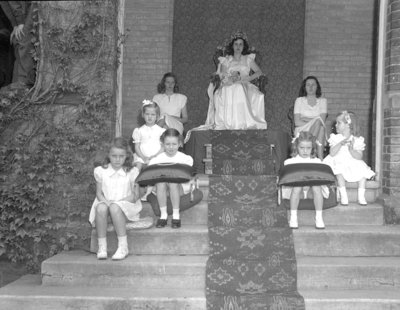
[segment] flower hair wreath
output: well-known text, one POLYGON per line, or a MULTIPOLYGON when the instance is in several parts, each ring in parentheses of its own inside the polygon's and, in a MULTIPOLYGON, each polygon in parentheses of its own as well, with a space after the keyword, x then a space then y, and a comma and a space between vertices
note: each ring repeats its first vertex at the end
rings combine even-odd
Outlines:
POLYGON ((345 110, 346 111, 342 111, 343 116, 347 124, 351 124, 352 121, 349 113, 345 110))
POLYGON ((154 103, 150 100, 147 99, 143 100, 142 104, 143 102, 143 106, 145 106, 153 104, 154 103))
POLYGON ((233 41, 239 38, 244 40, 247 41, 248 41, 248 39, 246 33, 242 32, 243 31, 239 30, 237 31, 233 34, 231 35, 230 40, 231 41, 233 41))

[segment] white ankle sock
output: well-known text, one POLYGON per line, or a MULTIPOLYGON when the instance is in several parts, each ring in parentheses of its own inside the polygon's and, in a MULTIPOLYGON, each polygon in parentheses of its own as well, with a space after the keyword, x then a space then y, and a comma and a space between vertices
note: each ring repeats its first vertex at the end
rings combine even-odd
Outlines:
POLYGON ((290 214, 291 218, 297 218, 297 210, 290 210, 290 214))
POLYGON ((345 187, 338 187, 338 190, 340 194, 340 198, 341 204, 345 204, 344 205, 348 204, 348 199, 347 192, 345 187))
POLYGON ((366 192, 365 188, 358 188, 358 202, 361 204, 367 204, 365 197, 365 192, 366 192))
POLYGON ((106 251, 107 249, 107 241, 106 237, 102 237, 104 238, 98 238, 98 247, 101 248, 101 247, 105 249, 106 251))
POLYGON ((161 211, 160 219, 165 219, 165 221, 168 217, 167 211, 167 207, 160 207, 160 213, 161 211))
POLYGON ((325 227, 325 226, 322 216, 322 210, 316 210, 315 223, 316 228, 319 229, 324 229, 325 227))
POLYGON ((181 210, 177 209, 173 209, 173 213, 172 218, 177 220, 180 219, 180 213, 179 211, 181 210))
POLYGON ((118 240, 118 247, 120 247, 127 248, 128 246, 127 241, 127 237, 126 235, 124 236, 117 236, 118 240))

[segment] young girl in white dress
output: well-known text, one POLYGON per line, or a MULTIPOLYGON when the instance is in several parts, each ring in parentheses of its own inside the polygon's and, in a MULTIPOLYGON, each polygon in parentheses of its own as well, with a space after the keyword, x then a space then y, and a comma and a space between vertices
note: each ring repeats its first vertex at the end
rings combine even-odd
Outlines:
POLYGON ((99 166, 94 169, 94 175, 96 182, 96 197, 91 209, 89 217, 89 222, 96 228, 98 239, 98 246, 97 259, 107 259, 107 242, 106 238, 108 214, 110 216, 118 238, 118 249, 112 257, 113 260, 120 260, 125 258, 129 253, 128 248, 126 230, 126 220, 134 221, 139 219, 139 213, 142 207, 139 197, 139 192, 135 182, 137 176, 139 172, 137 168, 132 168, 132 154, 129 148, 127 141, 121 137, 113 139, 110 147, 109 152, 102 166, 99 166))
POLYGON ((165 129, 157 125, 157 121, 160 115, 160 109, 157 103, 150 100, 144 100, 142 108, 142 116, 145 122, 146 123, 139 128, 135 128, 132 134, 133 143, 135 144, 135 149, 134 162, 135 166, 137 166, 140 171, 143 165, 147 165, 152 158, 163 152, 162 146, 160 140, 160 138, 165 129))
POLYGON ((348 199, 345 182, 358 182, 358 203, 361 205, 367 205, 365 197, 365 192, 366 180, 374 176, 375 174, 367 164, 362 159, 365 147, 364 138, 358 134, 359 129, 358 128, 357 117, 353 112, 343 111, 336 116, 336 128, 337 134, 331 134, 328 142, 330 146, 330 154, 324 159, 324 163, 330 165, 337 179, 338 185, 338 189, 340 196, 341 205, 348 205, 348 199))
MULTIPOLYGON (((167 197, 169 194, 173 209, 171 228, 181 228, 180 211, 180 196, 186 194, 190 191, 190 187, 189 183, 182 184, 161 182, 156 184, 156 194, 161 213, 160 217, 157 221, 156 226, 158 228, 162 228, 166 226, 168 217, 167 210, 167 197)), ((193 158, 190 156, 178 151, 179 147, 182 146, 183 138, 177 130, 173 128, 168 128, 161 137, 164 149, 164 152, 160 154, 156 157, 150 160, 149 165, 168 163, 174 163, 185 164, 191 166, 193 165, 193 158)))
MULTIPOLYGON (((138 167, 139 171, 141 170, 143 166, 147 165, 152 158, 163 152, 163 149, 161 143, 160 138, 165 129, 156 124, 160 114, 160 109, 156 102, 144 99, 142 109, 142 116, 145 122, 146 123, 139 128, 135 128, 132 134, 133 142, 135 146, 134 165, 138 167)), ((146 202, 147 196, 152 192, 152 186, 147 186, 146 193, 141 199, 146 202)))
MULTIPOLYGON (((289 226, 293 229, 297 229, 298 225, 297 212, 300 199, 303 193, 305 199, 310 188, 313 194, 314 204, 316 212, 315 219, 315 228, 324 230, 325 226, 322 215, 323 203, 323 198, 328 198, 329 192, 327 186, 316 185, 318 186, 307 186, 303 187, 299 186, 295 187, 283 186, 282 191, 282 197, 290 200, 290 217, 289 226)), ((323 163, 317 156, 317 149, 316 138, 309 132, 299 132, 297 137, 292 145, 292 158, 285 160, 284 165, 303 163, 323 163)))

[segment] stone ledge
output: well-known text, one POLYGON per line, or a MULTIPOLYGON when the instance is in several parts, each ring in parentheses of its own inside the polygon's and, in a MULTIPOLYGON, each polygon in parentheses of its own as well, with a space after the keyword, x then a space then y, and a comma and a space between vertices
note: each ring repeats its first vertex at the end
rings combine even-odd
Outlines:
POLYGON ((395 197, 387 195, 388 194, 383 194, 378 198, 377 202, 383 205, 384 211, 384 219, 386 224, 395 224, 399 225, 400 223, 400 197, 395 197))

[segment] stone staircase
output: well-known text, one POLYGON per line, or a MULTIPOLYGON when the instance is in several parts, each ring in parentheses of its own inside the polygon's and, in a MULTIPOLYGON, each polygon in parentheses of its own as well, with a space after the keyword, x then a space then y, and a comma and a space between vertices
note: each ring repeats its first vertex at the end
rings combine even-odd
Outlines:
MULTIPOLYGON (((205 267, 208 249, 207 210, 208 178, 203 175, 200 179, 200 186, 205 196, 200 204, 182 214, 182 229, 175 230, 170 228, 130 231, 128 239, 131 254, 125 261, 115 262, 110 260, 98 261, 93 253, 82 251, 63 252, 43 262, 41 276, 28 275, 0 289, 0 309, 41 309, 89 309, 120 310, 137 309, 187 309, 205 310, 205 267)), ((346 207, 340 206, 325 211, 324 218, 327 228, 321 231, 314 228, 313 211, 300 211, 299 218, 300 228, 294 232, 295 244, 298 262, 298 285, 300 293, 304 296, 307 310, 389 310, 400 309, 400 226, 384 226, 383 208, 375 202, 378 190, 377 182, 368 182, 367 198, 368 206, 356 205, 356 187, 350 183, 349 198, 353 203, 346 207)), ((108 235, 110 254, 116 249, 117 240, 113 232, 108 235)), ((151 206, 144 204, 143 216, 152 215, 151 206)), ((95 253, 97 245, 94 231, 90 250, 95 253)))

